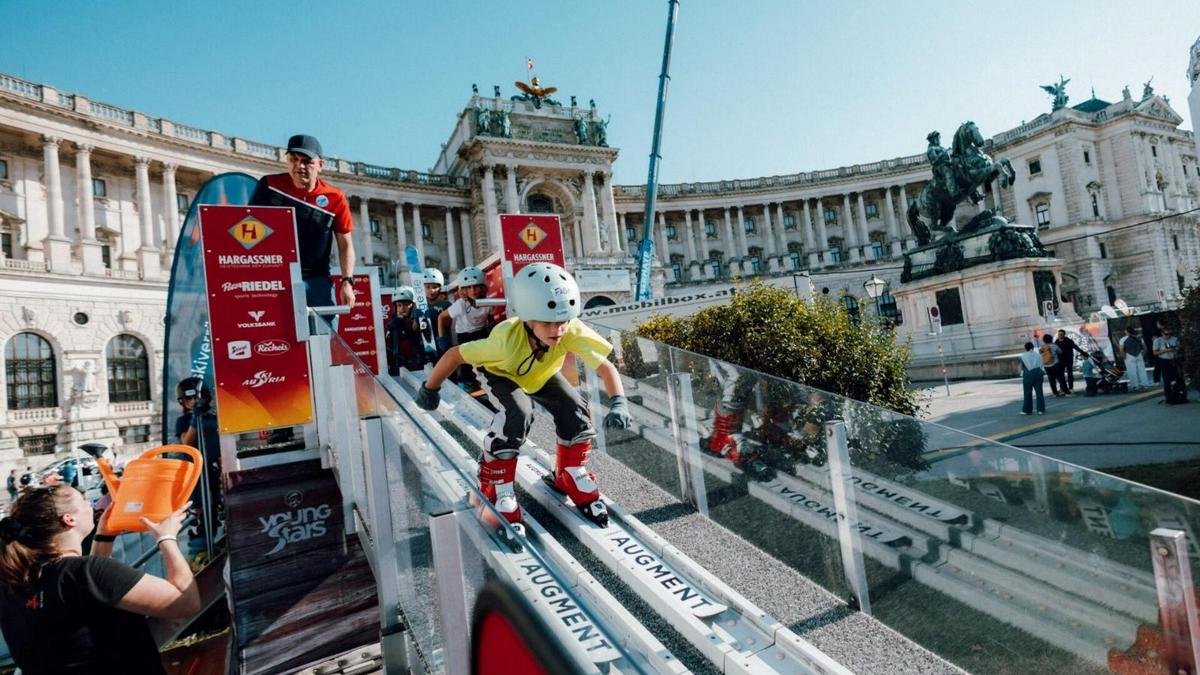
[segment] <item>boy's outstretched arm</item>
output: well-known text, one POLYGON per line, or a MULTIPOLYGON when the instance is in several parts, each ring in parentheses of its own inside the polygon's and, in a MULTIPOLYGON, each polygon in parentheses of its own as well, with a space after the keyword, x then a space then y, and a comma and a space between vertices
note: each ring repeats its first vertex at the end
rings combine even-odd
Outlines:
POLYGON ((605 418, 605 426, 627 429, 632 426, 632 419, 628 411, 628 405, 625 398, 619 372, 613 364, 606 360, 596 367, 596 371, 604 385, 605 390, 610 398, 610 409, 605 418))
POLYGON ((461 356, 459 348, 456 346, 449 349, 436 363, 428 379, 419 387, 415 400, 418 406, 426 410, 435 410, 440 402, 440 396, 438 392, 442 383, 457 368, 465 362, 461 356))

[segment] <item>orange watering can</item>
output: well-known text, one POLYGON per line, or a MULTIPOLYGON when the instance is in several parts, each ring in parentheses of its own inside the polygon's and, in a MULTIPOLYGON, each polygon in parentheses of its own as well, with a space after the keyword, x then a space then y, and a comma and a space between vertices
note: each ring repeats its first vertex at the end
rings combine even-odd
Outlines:
POLYGON ((107 461, 97 457, 97 464, 113 500, 108 525, 111 530, 118 532, 147 531, 146 526, 139 520, 142 516, 153 522, 161 521, 188 501, 203 468, 203 457, 197 449, 184 445, 166 445, 148 450, 127 464, 122 478, 118 479, 107 461), (192 461, 161 457, 166 454, 187 454, 192 461))

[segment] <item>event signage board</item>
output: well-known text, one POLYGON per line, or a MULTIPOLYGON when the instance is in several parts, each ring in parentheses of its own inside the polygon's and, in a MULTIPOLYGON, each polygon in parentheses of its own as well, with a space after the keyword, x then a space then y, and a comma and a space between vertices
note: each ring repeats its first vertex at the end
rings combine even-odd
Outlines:
POLYGON ((504 256, 504 260, 512 264, 512 273, 516 274, 525 265, 541 262, 550 263, 565 267, 562 233, 558 215, 532 214, 501 214, 500 219, 504 256))
POLYGON ((306 343, 298 341, 290 265, 298 262, 294 214, 288 207, 200 206, 200 223, 212 343, 212 358, 220 432, 232 433, 308 423, 314 420, 306 343))
MULTIPOLYGON (((367 271, 353 274, 354 281, 355 303, 350 312, 338 318, 337 332, 344 342, 350 347, 354 354, 376 374, 380 374, 380 357, 383 350, 383 317, 386 312, 386 305, 380 306, 377 294, 378 289, 372 267, 367 271)), ((341 277, 334 277, 335 289, 341 277)), ((343 304, 338 296, 338 305, 343 304)))

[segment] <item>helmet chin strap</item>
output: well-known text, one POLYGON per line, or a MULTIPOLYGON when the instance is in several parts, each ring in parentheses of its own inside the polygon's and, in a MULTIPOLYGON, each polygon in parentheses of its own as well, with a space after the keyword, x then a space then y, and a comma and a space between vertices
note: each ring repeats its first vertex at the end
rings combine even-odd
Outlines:
POLYGON ((527 323, 523 322, 523 326, 527 335, 534 344, 530 355, 519 364, 517 370, 517 375, 522 376, 528 373, 532 369, 533 363, 549 350, 549 346, 545 345, 532 330, 527 323))

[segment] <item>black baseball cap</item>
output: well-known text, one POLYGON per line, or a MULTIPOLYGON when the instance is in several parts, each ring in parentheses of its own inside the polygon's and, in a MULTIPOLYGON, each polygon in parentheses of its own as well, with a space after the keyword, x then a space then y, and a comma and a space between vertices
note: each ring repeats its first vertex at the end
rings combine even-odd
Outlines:
POLYGON ((298 134, 290 137, 287 147, 287 152, 291 153, 293 152, 305 155, 312 158, 317 158, 322 156, 322 149, 320 143, 314 136, 303 134, 298 134))

